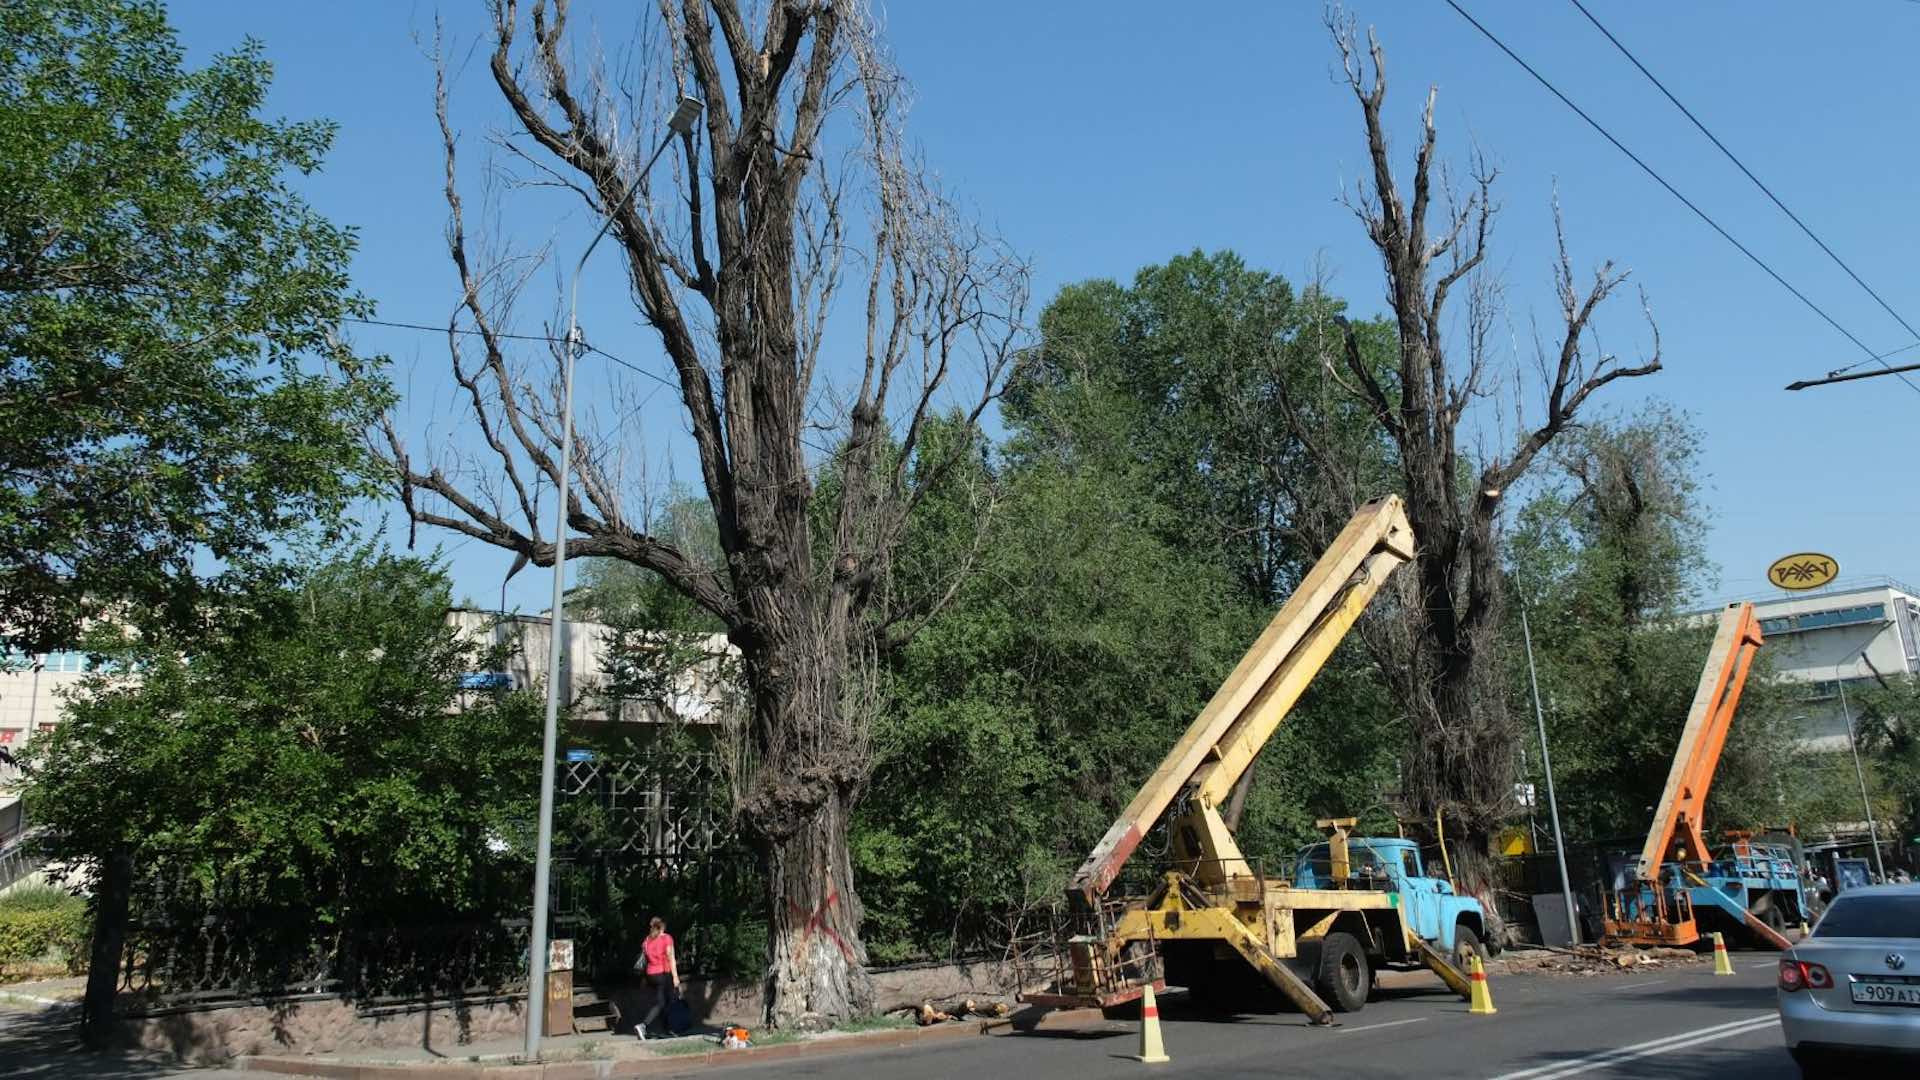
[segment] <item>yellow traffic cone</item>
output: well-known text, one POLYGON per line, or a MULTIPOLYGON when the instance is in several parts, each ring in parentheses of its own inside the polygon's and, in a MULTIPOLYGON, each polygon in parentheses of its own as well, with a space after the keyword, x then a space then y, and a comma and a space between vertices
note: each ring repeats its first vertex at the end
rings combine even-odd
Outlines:
POLYGON ((1724 940, 1722 933, 1717 931, 1712 933, 1715 965, 1714 974, 1718 976, 1729 976, 1735 974, 1724 940))
POLYGON ((1160 1027, 1159 1016, 1153 987, 1150 983, 1145 986, 1142 1001, 1142 1020, 1140 1048, 1135 1060, 1145 1063, 1164 1063, 1170 1060, 1165 1053, 1160 1027))
POLYGON ((1497 1010, 1493 1004, 1482 961, 1477 954, 1470 954, 1468 963, 1470 987, 1471 988, 1469 1014, 1488 1015, 1496 1014, 1497 1010))

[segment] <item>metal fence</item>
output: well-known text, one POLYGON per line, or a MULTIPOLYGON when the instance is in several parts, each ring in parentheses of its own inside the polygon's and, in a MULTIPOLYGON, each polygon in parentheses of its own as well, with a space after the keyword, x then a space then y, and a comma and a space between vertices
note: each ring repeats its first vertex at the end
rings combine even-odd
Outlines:
MULTIPOLYGON (((474 913, 418 923, 354 916, 341 923, 323 923, 311 909, 251 906, 243 898, 260 895, 240 872, 216 875, 210 886, 179 875, 148 872, 135 880, 120 983, 136 1011, 156 1012, 322 995, 348 997, 363 1009, 429 1000, 473 999, 525 993, 529 921, 474 913)), ((617 980, 630 970, 650 915, 661 914, 673 925, 684 972, 712 971, 760 946, 738 912, 762 907, 756 863, 730 831, 725 776, 715 755, 695 749, 652 749, 621 757, 566 763, 555 784, 567 829, 556 835, 553 877, 553 936, 575 938, 580 980, 617 980)), ((522 899, 531 883, 530 867, 516 867, 498 894, 522 899)), ((353 912, 349 899, 329 906, 353 912)))

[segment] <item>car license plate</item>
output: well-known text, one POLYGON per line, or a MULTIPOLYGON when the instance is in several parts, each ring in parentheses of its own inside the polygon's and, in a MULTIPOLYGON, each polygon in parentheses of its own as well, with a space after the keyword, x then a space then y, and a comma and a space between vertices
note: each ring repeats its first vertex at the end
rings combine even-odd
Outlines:
POLYGON ((1879 1005, 1891 1005, 1920 1006, 1920 985, 1874 981, 1864 981, 1857 976, 1851 983, 1851 998, 1856 1003, 1879 1005))

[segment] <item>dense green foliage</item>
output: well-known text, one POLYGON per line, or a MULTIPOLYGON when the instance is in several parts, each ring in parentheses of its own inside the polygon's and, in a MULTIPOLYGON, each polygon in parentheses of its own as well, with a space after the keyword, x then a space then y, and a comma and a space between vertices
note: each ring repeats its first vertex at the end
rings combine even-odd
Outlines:
POLYGON ((1920 717, 1920 680, 1910 676, 1895 676, 1882 685, 1864 689, 1853 704, 1857 710, 1854 721, 1859 746, 1874 770, 1869 790, 1875 799, 1882 840, 1893 840, 1893 850, 1920 846, 1920 730, 1915 729, 1920 717))
POLYGON ((369 309, 346 282, 354 237, 315 214, 289 187, 288 175, 317 169, 334 133, 327 123, 274 121, 259 116, 272 72, 253 41, 192 71, 159 3, 146 0, 20 0, 0 5, 0 432, 0 640, 34 651, 71 645, 78 626, 110 604, 124 617, 190 627, 212 610, 196 567, 245 567, 270 555, 276 536, 328 520, 357 492, 366 461, 360 434, 389 395, 376 372, 356 362, 333 334, 341 318, 369 309))
POLYGON ((17 887, 0 897, 0 973, 38 962, 61 964, 69 973, 83 970, 86 965, 91 924, 86 901, 56 887, 28 885, 17 887))
MULTIPOLYGON (((1302 465, 1275 412, 1284 382, 1310 380, 1313 360, 1298 340, 1333 311, 1321 298, 1297 299, 1282 278, 1246 267, 1235 255, 1191 254, 1142 271, 1129 288, 1106 280, 1067 287, 1042 316, 1042 345, 1009 391, 1009 433, 994 455, 951 477, 918 517, 901 566, 951 565, 978 550, 955 599, 890 662, 874 738, 874 780, 861 804, 854 843, 870 947, 879 959, 942 951, 1011 909, 1056 901, 1068 875, 1246 649, 1311 557, 1291 531, 1288 505, 1302 465), (975 533, 981 501, 994 503, 984 539, 975 533)), ((1392 782, 1397 734, 1384 693, 1358 649, 1347 649, 1329 668, 1257 765, 1241 831, 1245 851, 1277 868, 1326 813, 1359 812, 1382 824, 1381 791, 1392 782)))
POLYGON ((138 669, 137 679, 102 673, 69 702, 66 722, 30 748, 26 797, 49 834, 47 855, 89 869, 114 850, 129 850, 141 872, 179 879, 189 894, 214 895, 230 907, 283 909, 326 921, 385 915, 417 922, 436 913, 523 907, 520 869, 528 862, 538 761, 538 700, 531 695, 462 692, 459 676, 489 667, 478 647, 449 628, 447 581, 427 563, 364 551, 302 570, 291 586, 263 586, 222 612, 223 631, 185 642, 163 637, 93 644, 118 670, 138 669))
MULTIPOLYGON (((1527 607, 1564 828, 1570 842, 1636 846, 1659 800, 1717 622, 1716 616, 1686 617, 1712 586, 1706 571, 1698 428, 1684 415, 1656 403, 1623 420, 1601 419, 1575 431, 1555 446, 1550 487, 1521 508, 1509 551, 1515 601, 1527 607)), ((1768 828, 1833 820, 1841 779, 1828 755, 1805 752, 1798 744, 1804 687, 1775 679, 1764 647, 1755 662, 1710 792, 1709 828, 1768 828)), ((1517 704, 1532 712, 1523 654, 1516 640, 1508 650, 1517 704)), ((1544 791, 1536 739, 1528 778, 1544 791)))

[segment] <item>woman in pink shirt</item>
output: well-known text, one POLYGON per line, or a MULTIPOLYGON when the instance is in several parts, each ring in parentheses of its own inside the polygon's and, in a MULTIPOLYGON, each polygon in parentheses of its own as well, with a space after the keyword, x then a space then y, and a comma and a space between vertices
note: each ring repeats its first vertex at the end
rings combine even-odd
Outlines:
POLYGON ((670 1004, 681 988, 672 936, 665 931, 664 920, 656 915, 650 921, 648 934, 643 945, 642 959, 645 977, 655 993, 651 1007, 636 1029, 637 1038, 648 1039, 648 1030, 657 1018, 662 1019, 665 1031, 666 1014, 670 1004))

